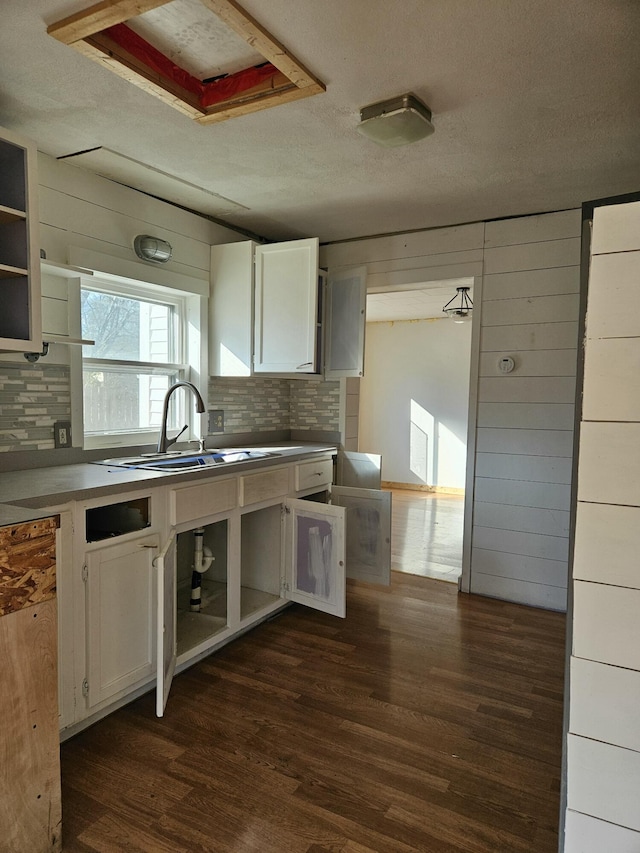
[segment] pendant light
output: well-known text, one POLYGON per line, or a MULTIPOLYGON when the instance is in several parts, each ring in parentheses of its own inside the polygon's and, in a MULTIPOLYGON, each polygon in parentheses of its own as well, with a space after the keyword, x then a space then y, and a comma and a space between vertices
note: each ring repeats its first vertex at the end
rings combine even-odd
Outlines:
POLYGON ((442 310, 457 323, 462 323, 470 320, 473 306, 472 301, 468 295, 470 288, 467 286, 456 287, 456 295, 446 303, 442 310))

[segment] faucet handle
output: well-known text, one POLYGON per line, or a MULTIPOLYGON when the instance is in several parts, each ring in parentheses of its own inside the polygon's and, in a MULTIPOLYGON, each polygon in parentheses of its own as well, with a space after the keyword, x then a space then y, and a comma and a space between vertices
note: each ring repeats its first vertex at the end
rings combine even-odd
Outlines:
POLYGON ((188 424, 185 424, 181 430, 171 439, 167 439, 166 448, 167 449, 172 445, 176 443, 178 439, 188 428, 188 424))
POLYGON ((199 445, 199 452, 202 453, 205 451, 205 439, 206 438, 202 437, 198 439, 199 445))

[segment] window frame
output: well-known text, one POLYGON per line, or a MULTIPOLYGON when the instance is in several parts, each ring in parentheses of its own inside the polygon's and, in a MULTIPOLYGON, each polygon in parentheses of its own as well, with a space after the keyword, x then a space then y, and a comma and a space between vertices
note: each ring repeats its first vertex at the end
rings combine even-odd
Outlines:
MULTIPOLYGON (((113 275, 96 273, 90 277, 80 276, 80 295, 83 290, 105 293, 173 307, 173 345, 175 361, 165 362, 152 362, 139 360, 98 358, 87 354, 88 347, 78 348, 78 367, 81 402, 83 445, 85 449, 140 447, 157 443, 159 429, 86 433, 84 427, 84 366, 104 366, 105 370, 117 366, 145 373, 175 373, 176 381, 185 380, 197 382, 197 376, 201 376, 202 323, 207 314, 205 300, 191 293, 146 281, 127 279, 113 275), (194 340, 194 330, 197 334, 194 340)), ((180 424, 188 423, 189 429, 182 434, 181 441, 197 440, 202 434, 202 419, 196 414, 193 402, 183 394, 175 394, 172 401, 178 407, 176 417, 180 424)))

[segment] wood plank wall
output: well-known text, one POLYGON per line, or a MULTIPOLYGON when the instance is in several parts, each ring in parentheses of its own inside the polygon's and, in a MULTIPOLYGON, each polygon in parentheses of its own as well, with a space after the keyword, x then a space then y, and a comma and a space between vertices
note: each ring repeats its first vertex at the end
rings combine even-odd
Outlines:
POLYGON ((485 230, 479 368, 470 591, 526 604, 561 610, 566 609, 575 388, 579 304, 580 210, 561 212, 486 223, 485 230), (516 369, 504 376, 496 366, 501 356, 512 356, 516 369))
POLYGON ((405 290, 418 283, 479 275, 482 269, 484 222, 465 225, 348 241, 321 246, 320 253, 320 265, 334 270, 361 265, 367 265, 367 291, 372 292, 383 290, 405 290))
POLYGON ((49 261, 69 264, 69 246, 89 250, 133 262, 138 260, 133 251, 133 241, 137 234, 149 234, 169 241, 173 248, 173 256, 169 264, 149 268, 186 276, 208 282, 210 265, 210 246, 217 243, 234 242, 244 238, 236 232, 215 224, 204 218, 81 169, 39 153, 38 166, 41 247, 45 249, 49 261))
POLYGON ((600 853, 604 850, 626 853, 640 850, 640 624, 640 565, 637 557, 640 546, 640 238, 640 202, 595 208, 586 323, 582 422, 580 436, 574 563, 573 639, 570 675, 569 730, 567 749, 567 803, 564 853, 600 853))
POLYGON ((472 401, 477 397, 476 455, 473 464, 473 511, 470 591, 516 602, 562 610, 566 608, 570 503, 578 329, 581 214, 579 209, 561 212, 345 242, 321 247, 321 264, 332 269, 367 264, 368 276, 367 291, 404 290, 418 283, 473 275, 477 284, 476 321, 481 323, 479 352, 472 352, 472 401), (501 375, 495 366, 500 355, 512 355, 517 365, 510 376, 501 375))

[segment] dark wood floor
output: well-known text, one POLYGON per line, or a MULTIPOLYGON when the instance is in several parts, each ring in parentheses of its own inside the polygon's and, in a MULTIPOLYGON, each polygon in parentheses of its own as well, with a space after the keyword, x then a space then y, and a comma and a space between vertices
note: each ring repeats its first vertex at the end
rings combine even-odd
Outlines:
POLYGON ((349 586, 348 617, 344 621, 294 606, 176 678, 164 720, 154 718, 152 696, 146 696, 73 738, 62 746, 64 852, 105 851, 252 853, 419 853, 555 853, 557 845, 563 670, 563 615, 460 594, 453 585, 395 572, 390 591, 355 583, 349 586))

